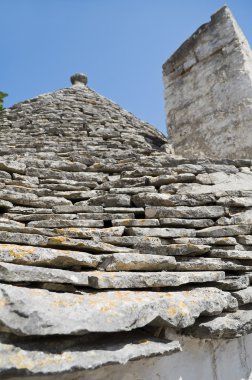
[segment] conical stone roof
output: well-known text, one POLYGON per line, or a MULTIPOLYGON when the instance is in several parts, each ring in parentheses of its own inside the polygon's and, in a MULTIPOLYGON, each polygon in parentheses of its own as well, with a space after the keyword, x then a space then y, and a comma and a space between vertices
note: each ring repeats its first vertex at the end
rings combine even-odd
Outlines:
POLYGON ((75 379, 75 370, 82 374, 88 369, 94 369, 108 363, 120 363, 146 356, 171 354, 181 349, 178 341, 165 341, 157 334, 161 327, 169 327, 178 333, 210 338, 231 338, 251 332, 252 274, 252 187, 251 160, 189 160, 173 155, 165 137, 153 127, 141 121, 112 102, 94 92, 81 82, 73 86, 23 102, 1 112, 0 205, 1 209, 0 228, 0 304, 1 374, 7 378, 28 378, 32 376, 49 379, 64 373, 65 379, 75 379))

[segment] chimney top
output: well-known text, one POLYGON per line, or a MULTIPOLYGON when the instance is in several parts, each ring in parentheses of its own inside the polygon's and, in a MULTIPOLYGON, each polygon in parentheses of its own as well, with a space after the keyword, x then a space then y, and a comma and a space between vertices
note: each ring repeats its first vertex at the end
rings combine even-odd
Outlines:
POLYGON ((75 73, 75 74, 70 77, 70 78, 72 85, 84 85, 84 87, 87 83, 88 79, 86 75, 82 73, 75 73))

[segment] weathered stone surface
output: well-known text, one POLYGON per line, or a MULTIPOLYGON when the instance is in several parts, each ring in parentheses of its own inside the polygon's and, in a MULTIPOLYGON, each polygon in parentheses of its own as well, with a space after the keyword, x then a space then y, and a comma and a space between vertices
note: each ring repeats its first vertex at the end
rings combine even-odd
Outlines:
POLYGON ((232 292, 232 295, 237 299, 238 303, 239 307, 240 306, 248 304, 251 304, 252 302, 252 288, 251 286, 244 289, 232 292))
POLYGON ((89 285, 93 287, 98 289, 115 288, 119 289, 130 288, 137 288, 160 287, 174 287, 182 285, 182 284, 207 282, 218 281, 225 278, 225 272, 179 272, 181 273, 173 272, 162 272, 158 274, 149 272, 139 272, 135 273, 129 272, 110 273, 94 271, 95 272, 90 272, 89 281, 89 285))
POLYGON ((242 235, 246 234, 250 234, 252 229, 251 225, 231 225, 227 226, 215 226, 207 228, 201 230, 196 232, 197 237, 225 237, 242 235))
POLYGON ((108 221, 118 219, 133 219, 135 218, 135 214, 130 212, 131 210, 129 207, 129 212, 127 213, 109 213, 103 212, 105 213, 78 213, 77 217, 82 220, 82 219, 89 220, 93 220, 108 221))
POLYGON ((163 65, 163 77, 164 81, 166 110, 169 134, 176 153, 181 154, 186 157, 208 157, 251 158, 252 141, 250 137, 252 88, 252 54, 248 43, 228 8, 224 7, 211 17, 211 21, 203 25, 188 39, 178 49, 163 65))
POLYGON ((243 236, 238 236, 237 239, 240 244, 247 245, 252 245, 252 235, 245 235, 243 236))
POLYGON ((23 222, 40 221, 45 220, 49 220, 53 221, 54 220, 58 220, 67 219, 72 220, 77 218, 77 215, 75 214, 38 214, 34 213, 30 214, 20 214, 10 213, 6 213, 5 215, 6 217, 16 221, 23 222))
POLYGON ((170 218, 161 218, 159 221, 161 226, 165 226, 163 227, 170 226, 182 227, 193 228, 205 228, 210 227, 214 225, 214 221, 211 219, 188 219, 170 218))
POLYGON ((128 194, 130 195, 142 193, 142 192, 147 193, 153 193, 157 192, 156 188, 153 186, 144 186, 142 187, 132 187, 114 188, 110 189, 110 193, 115 194, 128 194))
POLYGON ((195 244, 212 245, 223 246, 229 246, 236 245, 237 243, 236 238, 232 237, 200 237, 194 238, 188 237, 186 238, 177 238, 173 239, 175 243, 182 244, 188 244, 186 243, 195 244))
POLYGON ((196 219, 207 218, 215 218, 220 217, 224 215, 224 208, 221 206, 205 206, 189 207, 185 206, 171 207, 166 207, 146 207, 145 214, 147 218, 187 218, 191 219, 196 218, 196 219))
POLYGON ((53 211, 56 213, 62 214, 73 213, 86 213, 84 212, 91 213, 102 213, 103 211, 103 207, 101 206, 89 206, 84 204, 82 205, 78 205, 74 204, 76 205, 62 206, 55 206, 53 207, 53 211))
POLYGON ((114 253, 113 255, 109 255, 102 263, 99 267, 107 271, 140 271, 138 270, 147 271, 158 271, 174 269, 176 266, 176 262, 175 258, 171 257, 164 257, 159 255, 155 255, 132 253, 114 253))
POLYGON ((72 191, 56 191, 54 192, 54 196, 59 197, 63 197, 70 200, 77 201, 87 200, 94 197, 102 195, 105 192, 97 190, 79 191, 74 190, 72 191))
POLYGON ((170 238, 182 236, 188 237, 186 236, 196 236, 196 234, 195 230, 191 229, 179 228, 154 228, 156 227, 151 228, 145 227, 147 228, 135 227, 130 227, 132 228, 127 228, 126 233, 129 235, 138 236, 142 236, 163 237, 170 238))
POLYGON ((114 238, 119 237, 123 235, 125 228, 124 226, 113 226, 115 227, 103 228, 83 228, 79 227, 65 228, 61 228, 53 229, 52 231, 55 235, 62 236, 77 238, 95 238, 112 237, 110 238, 116 237, 114 238))
POLYGON ((0 199, 0 210, 6 211, 7 210, 8 210, 13 207, 13 204, 11 202, 4 200, 0 199))
POLYGON ((206 245, 198 245, 189 243, 187 244, 178 244, 156 245, 152 245, 142 244, 140 243, 135 246, 141 253, 145 253, 159 255, 185 256, 199 256, 205 254, 210 251, 210 246, 206 245))
POLYGON ((109 195, 105 195, 92 198, 88 201, 89 206, 90 205, 94 204, 95 205, 100 205, 106 207, 125 207, 130 206, 130 201, 131 199, 129 195, 123 194, 107 194, 109 195))
POLYGON ((129 213, 140 214, 144 214, 144 208, 140 207, 109 207, 105 207, 104 210, 107 213, 117 213, 115 214, 122 213, 129 213))
POLYGON ((47 245, 47 243, 48 239, 44 236, 43 236, 36 234, 31 234, 12 232, 0 231, 0 242, 3 243, 13 243, 29 245, 34 246, 43 246, 47 245))
POLYGON ((154 246, 161 245, 161 239, 157 237, 144 237, 144 240, 142 236, 123 236, 119 237, 115 236, 110 236, 112 237, 105 237, 101 238, 101 240, 107 243, 108 243, 120 246, 133 247, 137 247, 143 245, 154 246))
POLYGON ((69 220, 70 218, 68 219, 58 219, 54 220, 52 219, 48 220, 36 221, 29 222, 27 225, 28 227, 43 228, 54 228, 75 227, 103 227, 104 224, 102 220, 88 220, 84 219, 74 220, 69 220))
POLYGON ((140 227, 156 227, 160 225, 159 220, 157 219, 116 219, 112 220, 112 225, 115 226, 124 226, 129 227, 133 226, 140 227))
POLYGON ((65 267, 78 266, 85 267, 96 268, 101 261, 100 256, 91 254, 84 252, 64 250, 53 249, 49 248, 43 248, 27 246, 22 246, 10 244, 0 244, 0 261, 7 263, 23 264, 27 265, 38 266, 46 266, 63 268, 65 267))
POLYGON ((206 321, 202 321, 199 319, 194 326, 187 329, 184 332, 189 335, 200 338, 214 338, 231 339, 248 334, 252 332, 252 310, 238 310, 233 313, 227 313, 217 317, 210 318, 206 321))
POLYGON ((152 193, 139 193, 141 194, 137 194, 132 197, 132 202, 133 202, 135 206, 143 207, 147 205, 158 206, 174 206, 174 202, 170 201, 171 196, 166 194, 152 193))
POLYGON ((14 338, 6 334, 1 337, 0 346, 1 366, 0 375, 10 374, 15 377, 24 378, 24 368, 27 376, 50 375, 59 375, 63 378, 71 376, 74 372, 78 370, 78 377, 81 376, 81 371, 100 367, 107 364, 114 364, 118 363, 124 365, 130 360, 162 355, 169 355, 181 351, 180 342, 157 339, 142 331, 138 330, 133 333, 124 332, 113 334, 104 334, 99 336, 83 337, 65 337, 63 340, 59 338, 51 338, 46 339, 42 342, 38 342, 37 339, 30 339, 29 342, 24 342, 23 338, 14 338))
MULTIPOLYGON (((0 303, 0 340, 7 330, 12 332, 13 343, 18 333, 32 336, 23 338, 21 351, 30 358, 26 343, 32 342, 35 334, 40 356, 40 368, 49 366, 43 350, 50 338, 37 336, 50 334, 55 355, 58 341, 66 342, 70 334, 82 335, 82 345, 85 333, 128 330, 152 324, 159 333, 164 325, 180 329, 194 323, 196 318, 222 314, 224 310, 236 310, 238 301, 227 292, 246 289, 252 266, 248 252, 252 251, 252 244, 243 244, 239 240, 243 235, 212 237, 197 236, 195 230, 216 226, 251 225, 250 205, 243 200, 251 198, 251 160, 191 160, 175 156, 165 145, 167 139, 152 127, 142 122, 88 88, 64 89, 17 105, 1 112, 0 139, 2 143, 1 155, 4 161, 22 163, 26 166, 25 173, 0 172, 0 212, 0 240, 9 244, 0 244, 0 279, 5 287, 0 303), (212 258, 210 253, 215 247, 229 252, 230 258, 222 257, 212 258), (239 251, 235 260, 231 254, 239 251), (119 291, 107 291, 114 288, 119 291)), ((93 363, 86 356, 69 367, 73 374, 61 373, 59 368, 67 368, 68 353, 74 354, 70 342, 67 350, 65 345, 58 354, 62 361, 49 376, 66 377, 75 375, 74 370, 93 363)), ((25 363, 24 372, 18 372, 16 377, 44 376, 42 372, 29 372, 30 365, 25 363)), ((107 353, 111 363, 117 351, 107 353)), ((93 349, 93 362, 99 354, 93 349)), ((89 340, 95 336, 87 334, 89 340)))
POLYGON ((222 197, 218 199, 217 203, 221 205, 235 207, 242 207, 246 208, 248 207, 252 207, 252 197, 222 197))
POLYGON ((144 326, 154 321, 159 324, 164 324, 173 327, 183 328, 193 324, 195 320, 200 314, 211 315, 218 315, 224 310, 237 310, 237 300, 229 294, 215 288, 196 288, 190 291, 161 293, 142 291, 111 291, 94 294, 88 293, 82 295, 54 293, 46 290, 32 289, 1 284, 0 289, 1 297, 0 318, 1 328, 17 335, 34 335, 77 334, 82 335, 91 332, 108 332, 125 331, 144 326))
POLYGON ((215 195, 219 198, 229 196, 248 196, 248 192, 251 192, 252 182, 252 172, 246 173, 239 172, 235 174, 228 174, 222 172, 210 173, 208 174, 211 185, 203 185, 198 183, 184 184, 178 188, 178 194, 211 194, 215 195))
POLYGON ((192 182, 195 180, 195 175, 191 173, 181 173, 183 174, 172 175, 168 175, 166 174, 151 178, 148 178, 150 184, 155 186, 157 187, 169 184, 171 183, 192 182))
POLYGON ((78 249, 91 251, 95 253, 112 252, 135 252, 131 249, 126 247, 121 247, 115 246, 110 244, 97 241, 88 240, 80 239, 76 239, 64 236, 57 236, 53 237, 49 237, 48 240, 48 245, 52 246, 61 247, 66 247, 78 249))
POLYGON ((88 286, 88 280, 89 272, 75 272, 66 270, 38 267, 37 266, 19 265, 1 262, 0 263, 0 280, 7 282, 36 282, 55 283, 53 284, 61 283, 88 286))
POLYGON ((0 164, 0 170, 7 171, 5 172, 14 173, 25 174, 26 169, 26 165, 23 163, 15 161, 10 160, 6 160, 6 161, 1 159, 0 164))
POLYGON ((240 276, 229 276, 227 277, 223 280, 219 280, 216 285, 219 288, 223 290, 231 291, 232 290, 239 290, 247 288, 249 285, 249 276, 247 275, 242 275, 240 276))
POLYGON ((248 209, 247 211, 241 212, 235 214, 229 218, 221 218, 218 220, 218 224, 222 225, 229 224, 238 224, 243 225, 252 224, 252 209, 248 209))
POLYGON ((232 259, 247 260, 252 260, 252 251, 238 250, 230 250, 216 249, 212 249, 210 253, 209 254, 210 257, 215 257, 232 259))
POLYGON ((229 260, 218 258, 207 258, 203 257, 197 258, 193 258, 179 257, 181 258, 177 258, 177 263, 176 270, 179 271, 208 270, 212 271, 216 270, 220 271, 224 270, 237 271, 246 271, 250 269, 250 267, 245 265, 242 265, 239 261, 235 260, 229 260))

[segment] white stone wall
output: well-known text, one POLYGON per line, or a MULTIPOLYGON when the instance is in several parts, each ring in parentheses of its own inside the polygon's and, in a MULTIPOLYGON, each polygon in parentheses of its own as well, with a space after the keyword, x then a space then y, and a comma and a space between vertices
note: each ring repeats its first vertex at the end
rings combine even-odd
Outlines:
POLYGON ((87 380, 181 380, 252 380, 252 334, 243 337, 231 340, 214 340, 210 341, 188 338, 184 338, 182 342, 183 352, 166 357, 158 358, 145 359, 123 365, 117 365, 99 369, 93 372, 88 372, 83 376, 76 377, 76 379, 87 380))
POLYGON ((210 23, 203 25, 173 54, 163 66, 163 75, 165 91, 165 104, 168 132, 176 152, 185 156, 192 157, 196 156, 200 157, 206 156, 214 158, 251 158, 252 154, 252 54, 247 41, 228 8, 224 7, 212 17, 210 23))

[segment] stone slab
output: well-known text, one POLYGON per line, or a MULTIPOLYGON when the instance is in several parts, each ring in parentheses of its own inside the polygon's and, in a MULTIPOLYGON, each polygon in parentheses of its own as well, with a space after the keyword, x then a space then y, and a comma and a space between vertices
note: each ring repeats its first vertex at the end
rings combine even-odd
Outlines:
POLYGON ((150 228, 146 227, 147 228, 135 227, 129 227, 131 228, 127 228, 126 233, 127 235, 138 236, 160 237, 168 238, 179 237, 192 237, 196 236, 196 233, 194 229, 178 228, 158 228, 154 227, 150 228))
POLYGON ((146 218, 181 218, 198 219, 205 218, 207 219, 220 217, 224 215, 224 208, 221 206, 198 206, 194 207, 184 206, 173 207, 151 206, 147 206, 145 212, 146 218))
POLYGON ((59 249, 25 246, 10 244, 0 244, 0 262, 11 263, 28 265, 35 266, 46 266, 62 268, 74 266, 96 268, 101 261, 101 257, 98 255, 93 255, 86 252, 74 251, 59 249))
POLYGON ((116 288, 116 289, 137 288, 160 287, 176 287, 184 284, 193 283, 200 283, 218 281, 225 278, 225 272, 166 272, 164 271, 159 273, 143 272, 138 272, 136 273, 128 272, 108 273, 104 272, 94 271, 89 273, 89 286, 99 289, 116 288))
POLYGON ((173 292, 123 291, 112 291, 93 293, 86 293, 81 295, 64 293, 56 293, 41 289, 32 289, 4 284, 0 284, 0 329, 18 335, 34 335, 41 336, 59 334, 64 335, 83 335, 93 332, 111 332, 126 331, 145 326, 152 322, 156 325, 166 325, 172 327, 184 328, 193 324, 196 318, 203 313, 207 315, 219 315, 225 310, 237 310, 237 300, 228 293, 215 288, 195 288, 189 291, 173 292))
POLYGON ((202 321, 198 320, 194 326, 185 330, 184 333, 192 336, 198 338, 203 338, 209 339, 210 336, 213 339, 231 339, 239 337, 248 334, 252 333, 252 310, 238 310, 233 313, 227 313, 217 317, 211 318, 206 321, 202 321))
POLYGON ((170 355, 182 350, 178 341, 171 341, 159 339, 153 337, 143 331, 137 330, 138 331, 124 333, 92 335, 85 340, 83 337, 47 338, 42 342, 34 338, 26 341, 22 338, 14 338, 6 334, 0 338, 0 353, 1 359, 0 376, 8 376, 22 378, 26 375, 30 377, 42 375, 42 377, 46 377, 50 375, 59 375, 64 379, 78 371, 78 377, 81 376, 82 371, 98 368, 107 364, 119 364, 124 365, 130 360, 145 358, 162 355, 170 355))

